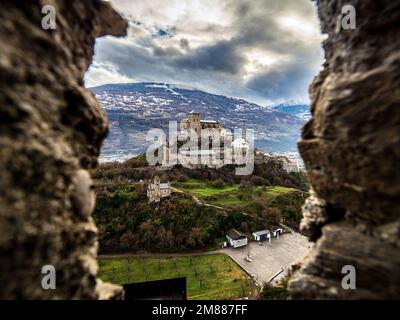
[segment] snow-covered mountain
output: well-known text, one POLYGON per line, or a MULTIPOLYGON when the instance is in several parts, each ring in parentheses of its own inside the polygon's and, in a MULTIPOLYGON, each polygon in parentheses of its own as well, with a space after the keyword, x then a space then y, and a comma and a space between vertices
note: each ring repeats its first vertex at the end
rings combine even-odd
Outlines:
POLYGON ((303 104, 281 104, 270 107, 273 110, 278 111, 290 114, 296 116, 297 116, 305 120, 309 120, 311 118, 310 107, 309 105, 303 104))
POLYGON ((186 117, 189 112, 194 109, 200 113, 202 119, 217 119, 226 129, 243 128, 251 128, 255 130, 255 146, 267 152, 292 151, 297 150, 296 143, 299 138, 301 127, 304 123, 304 119, 287 113, 281 112, 239 99, 207 93, 203 91, 166 84, 154 83, 132 83, 130 84, 112 84, 91 88, 108 115, 110 127, 110 131, 102 150, 101 160, 123 159, 146 150, 147 148, 145 137, 148 130, 154 128, 162 128, 167 134, 169 121, 178 121, 186 117))

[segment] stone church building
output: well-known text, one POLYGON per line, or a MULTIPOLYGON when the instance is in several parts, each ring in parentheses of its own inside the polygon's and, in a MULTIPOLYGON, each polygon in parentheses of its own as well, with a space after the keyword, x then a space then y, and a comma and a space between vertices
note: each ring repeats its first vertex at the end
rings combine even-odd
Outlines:
POLYGON ((200 113, 193 110, 189 113, 188 118, 184 119, 180 122, 180 129, 182 130, 189 129, 193 129, 199 136, 200 134, 202 129, 217 129, 221 130, 222 128, 219 122, 214 120, 201 120, 200 117, 200 113))
POLYGON ((149 200, 149 203, 156 203, 160 202, 162 198, 169 197, 171 193, 170 183, 160 183, 160 179, 157 175, 154 179, 154 182, 149 184, 147 190, 147 196, 149 200))

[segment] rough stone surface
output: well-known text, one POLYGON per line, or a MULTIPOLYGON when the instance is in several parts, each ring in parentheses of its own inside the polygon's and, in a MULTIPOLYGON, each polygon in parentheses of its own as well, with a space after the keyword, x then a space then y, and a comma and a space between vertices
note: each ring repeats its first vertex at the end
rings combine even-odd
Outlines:
POLYGON ((289 286, 291 296, 296 299, 383 298, 400 298, 400 169, 400 29, 398 25, 400 18, 400 2, 388 0, 379 1, 371 0, 356 1, 321 0, 317 2, 323 32, 329 36, 324 45, 326 60, 324 69, 316 78, 310 88, 313 118, 304 126, 299 147, 309 175, 314 193, 304 207, 304 218, 301 224, 303 231, 310 233, 316 244, 293 276, 289 286), (355 7, 357 15, 357 26, 355 30, 340 30, 337 25, 342 6, 349 3, 355 7), (357 290, 344 290, 340 284, 344 276, 341 272, 343 266, 350 264, 356 268, 357 290))
POLYGON ((55 299, 88 299, 122 297, 122 288, 97 282, 97 231, 91 216, 93 201, 90 178, 86 170, 96 166, 101 144, 108 131, 106 117, 93 95, 83 87, 83 76, 92 60, 95 38, 106 35, 123 36, 128 24, 104 1, 33 0, 27 1, 1 0, 0 5, 0 246, 0 298, 55 299), (44 4, 52 4, 56 10, 57 30, 45 30, 41 28, 42 15, 41 10, 44 4), (42 265, 53 264, 56 269, 56 290, 42 290, 42 265))

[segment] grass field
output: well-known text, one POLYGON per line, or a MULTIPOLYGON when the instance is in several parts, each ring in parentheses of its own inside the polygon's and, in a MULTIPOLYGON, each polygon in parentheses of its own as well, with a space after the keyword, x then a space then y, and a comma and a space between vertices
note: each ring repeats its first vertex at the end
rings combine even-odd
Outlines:
POLYGON ((282 217, 292 227, 297 228, 302 217, 301 208, 308 194, 300 190, 279 186, 250 186, 242 187, 238 184, 228 184, 219 188, 214 186, 210 183, 198 180, 191 179, 174 185, 177 189, 196 196, 205 203, 250 214, 264 218, 272 224, 277 224, 282 217))
POLYGON ((232 299, 244 296, 248 296, 257 292, 257 288, 250 277, 229 257, 223 254, 211 254, 213 255, 193 256, 183 256, 167 258, 145 258, 101 259, 99 262, 100 269, 99 276, 102 280, 119 284, 123 284, 180 277, 187 277, 187 291, 188 299, 194 300, 199 299, 215 299, 219 300, 228 299, 232 299))
POLYGON ((174 187, 185 192, 189 192, 194 195, 200 197, 204 197, 221 194, 227 192, 231 192, 235 191, 239 189, 239 184, 228 185, 222 188, 215 187, 206 182, 193 179, 188 180, 188 181, 175 184, 174 187))
POLYGON ((208 203, 213 204, 219 206, 231 208, 238 205, 247 206, 252 203, 250 202, 257 198, 262 200, 263 203, 267 206, 274 206, 274 203, 277 198, 283 195, 286 195, 294 192, 298 192, 298 190, 284 187, 277 186, 267 187, 254 186, 244 189, 239 189, 229 192, 215 196, 204 198, 208 203))
POLYGON ((234 184, 225 186, 222 188, 218 188, 211 185, 209 183, 198 180, 191 179, 186 182, 178 183, 173 186, 185 192, 191 193, 207 203, 223 207, 232 208, 239 205, 244 206, 248 205, 251 200, 258 198, 262 199, 266 206, 273 206, 277 197, 299 191, 298 190, 279 186, 264 187, 260 186, 256 186, 241 188, 239 184, 234 184))

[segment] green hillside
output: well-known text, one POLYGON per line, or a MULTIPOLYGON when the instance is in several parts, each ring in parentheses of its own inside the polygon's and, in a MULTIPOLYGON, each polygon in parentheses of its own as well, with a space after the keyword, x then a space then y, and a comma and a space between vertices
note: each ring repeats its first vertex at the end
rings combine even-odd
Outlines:
POLYGON ((307 195, 307 178, 304 173, 288 173, 282 170, 279 163, 268 158, 257 159, 253 174, 248 176, 236 176, 234 166, 228 166, 217 169, 206 168, 190 169, 179 166, 166 170, 148 166, 143 155, 121 163, 106 163, 91 172, 95 181, 97 197, 96 207, 94 211, 94 218, 99 229, 100 252, 171 252, 201 250, 215 248, 230 228, 236 228, 250 235, 256 229, 275 226, 282 222, 294 228, 298 228, 301 217, 301 207, 307 195), (170 197, 162 200, 160 204, 149 204, 146 193, 147 183, 157 175, 164 181, 169 181, 176 190, 170 197))
POLYGON ((163 200, 159 205, 149 204, 146 195, 146 184, 133 183, 129 184, 121 184, 97 185, 97 202, 94 214, 94 218, 99 229, 100 252, 130 252, 143 250, 155 252, 181 251, 207 248, 211 246, 215 247, 217 240, 224 236, 226 231, 231 228, 241 228, 252 229, 260 227, 260 222, 253 218, 234 211, 229 212, 199 205, 188 195, 177 193, 172 193, 171 197, 163 200))
POLYGON ((238 184, 224 184, 220 181, 217 186, 213 183, 208 183, 197 180, 191 179, 187 181, 174 184, 174 187, 187 193, 194 195, 204 202, 213 205, 226 208, 240 212, 245 212, 265 219, 269 224, 278 224, 283 218, 287 224, 297 229, 301 218, 301 208, 308 193, 293 188, 289 188, 278 186, 246 186, 238 184))

